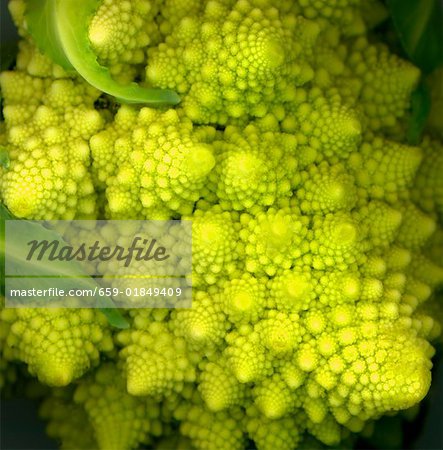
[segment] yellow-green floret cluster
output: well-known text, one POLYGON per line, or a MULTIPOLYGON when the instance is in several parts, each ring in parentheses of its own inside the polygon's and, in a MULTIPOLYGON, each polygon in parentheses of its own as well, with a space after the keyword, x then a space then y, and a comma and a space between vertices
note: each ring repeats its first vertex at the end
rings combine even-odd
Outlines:
POLYGON ((70 309, 56 308, 40 309, 26 308, 10 309, 6 308, 1 310, 1 320, 9 329, 4 344, 3 357, 7 360, 20 360, 27 364, 29 372, 37 377, 43 383, 52 386, 65 386, 99 364, 100 358, 100 352, 110 352, 114 346, 108 324, 104 316, 97 311, 86 309, 70 309))
POLYGON ((92 51, 118 82, 137 80, 143 85, 173 89, 182 97, 178 106, 154 108, 135 104, 120 105, 75 74, 65 72, 37 49, 26 28, 26 0, 12 0, 9 5, 23 38, 14 70, 0 73, 4 123, 0 128, 0 146, 7 150, 9 166, 0 168, 1 199, 13 215, 26 219, 183 219, 192 221, 192 271, 193 307, 122 310, 130 328, 122 330, 112 327, 100 311, 85 309, 0 309, 0 386, 14 382, 13 361, 22 361, 31 375, 52 388, 41 407, 41 416, 48 421, 48 433, 65 449, 129 450, 138 448, 198 450, 283 450, 350 445, 359 432, 370 434, 374 421, 418 405, 430 388, 434 343, 441 333, 442 310, 436 292, 443 284, 443 143, 437 108, 419 145, 407 144, 405 126, 410 110, 410 97, 418 82, 421 71, 369 36, 371 27, 384 9, 376 0, 276 0, 101 0, 87 27, 92 51))
POLYGON ((90 171, 90 149, 88 141, 103 125, 103 118, 93 105, 100 93, 93 88, 78 80, 35 77, 17 67, 17 71, 1 73, 0 84, 5 101, 3 111, 7 129, 7 143, 11 167, 2 175, 2 196, 12 213, 19 217, 28 217, 38 219, 64 219, 69 220, 78 217, 86 218, 94 216, 96 197, 90 171))

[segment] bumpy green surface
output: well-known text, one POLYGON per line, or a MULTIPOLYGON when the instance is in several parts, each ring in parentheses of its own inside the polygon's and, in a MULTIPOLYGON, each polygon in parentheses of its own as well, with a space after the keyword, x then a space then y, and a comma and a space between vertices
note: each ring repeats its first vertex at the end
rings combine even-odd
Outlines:
POLYGON ((5 338, 3 354, 5 360, 12 360, 17 359, 26 363, 30 373, 38 377, 41 382, 53 386, 65 386, 99 363, 101 351, 108 352, 114 349, 107 320, 97 311, 85 309, 36 309, 20 308, 16 310, 6 308, 1 311, 2 326, 8 326, 9 330, 5 338))
POLYGON ((103 126, 103 118, 92 106, 100 93, 86 84, 70 79, 57 79, 34 77, 24 71, 2 73, 0 83, 3 95, 9 100, 2 110, 7 124, 9 158, 12 162, 10 168, 2 177, 2 195, 11 212, 18 217, 32 217, 38 219, 72 219, 76 217, 93 217, 95 206, 95 192, 89 169, 90 159, 89 138, 103 126))
POLYGON ((11 212, 22 218, 192 219, 193 238, 193 306, 189 309, 127 310, 130 329, 112 331, 101 314, 78 310, 2 310, 0 336, 5 361, 0 368, 0 383, 12 383, 9 360, 22 360, 41 382, 54 386, 76 383, 53 393, 41 407, 50 435, 60 440, 63 448, 137 449, 141 444, 155 448, 243 450, 253 443, 260 450, 287 450, 351 444, 356 433, 370 434, 373 421, 417 405, 429 391, 434 343, 440 336, 442 312, 434 292, 443 284, 443 205, 441 125, 434 108, 429 129, 418 146, 408 146, 405 139, 410 95, 419 80, 419 70, 369 38, 369 27, 384 10, 373 0, 372 16, 359 0, 312 0, 140 1, 102 0, 89 24, 89 37, 98 59, 120 81, 145 80, 155 87, 175 89, 183 99, 176 108, 153 109, 137 105, 117 106, 79 78, 67 75, 36 49, 23 24, 26 1, 11 0, 11 9, 23 37, 15 70, 0 74, 5 123, 0 129, 0 141, 9 153, 9 169, 0 168, 2 199, 11 212))

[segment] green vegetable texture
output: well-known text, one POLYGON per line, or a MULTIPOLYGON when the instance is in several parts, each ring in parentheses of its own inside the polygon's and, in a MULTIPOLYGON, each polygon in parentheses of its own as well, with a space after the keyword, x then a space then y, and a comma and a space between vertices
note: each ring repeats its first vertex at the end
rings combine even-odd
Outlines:
POLYGON ((87 32, 88 19, 95 11, 99 2, 92 1, 66 0, 62 1, 58 0, 30 0, 28 4, 27 16, 30 24, 30 31, 40 48, 47 52, 50 57, 63 68, 69 71, 74 70, 93 86, 108 94, 116 96, 123 102, 157 104, 167 103, 172 104, 178 103, 179 97, 173 92, 165 90, 143 88, 134 83, 128 86, 122 86, 113 81, 108 70, 97 62, 97 55, 92 51, 87 32))
MULTIPOLYGON (((400 11, 400 2, 372 0, 9 0, 9 8, 21 38, 14 66, 0 73, 3 121, 0 125, 0 164, 1 214, 29 220, 117 219, 152 220, 184 219, 192 221, 192 308, 114 309, 104 309, 24 308, 0 308, 0 385, 5 390, 33 379, 46 386, 40 410, 49 434, 62 449, 91 450, 179 449, 186 450, 276 450, 353 448, 360 436, 380 441, 385 419, 399 426, 403 414, 409 417, 427 394, 432 380, 433 359, 442 337, 443 310, 439 294, 443 285, 443 183, 442 70, 422 48, 436 26, 432 0, 417 15, 418 25, 400 11), (401 28, 400 41, 413 63, 387 46, 386 19, 401 28)), ((440 41, 432 38, 432 55, 440 55, 440 41)), ((402 441, 390 435, 388 442, 402 441)))

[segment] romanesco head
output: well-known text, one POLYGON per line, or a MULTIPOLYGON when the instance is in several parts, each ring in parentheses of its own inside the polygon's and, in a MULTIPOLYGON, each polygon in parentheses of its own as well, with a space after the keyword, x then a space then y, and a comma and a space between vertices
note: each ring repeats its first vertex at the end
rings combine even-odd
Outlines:
MULTIPOLYGON (((91 49, 116 80, 176 90, 182 98, 179 106, 152 108, 140 104, 120 105, 73 73, 68 73, 37 50, 25 26, 27 1, 11 0, 11 8, 22 37, 16 68, 0 75, 5 123, 0 126, 0 146, 8 152, 9 167, 0 167, 1 199, 14 215, 29 219, 105 218, 142 220, 177 219, 192 221, 192 308, 128 308, 129 329, 112 331, 99 311, 80 309, 1 309, 0 340, 5 361, 21 360, 41 382, 57 388, 75 382, 75 386, 53 390, 41 409, 49 424, 49 434, 62 440, 64 447, 97 446, 101 449, 132 450, 144 445, 155 448, 244 450, 254 444, 259 450, 282 450, 351 446, 357 432, 367 433, 375 420, 418 405, 430 387, 434 340, 440 335, 443 316, 436 293, 443 284, 443 201, 441 132, 434 108, 424 139, 413 147, 406 140, 404 124, 410 112, 410 97, 421 75, 416 67, 392 53, 369 29, 385 11, 377 1, 349 0, 191 0, 101 0, 85 27, 91 49), (75 426, 84 429, 84 440, 74 435, 75 426)), ((144 271, 141 263, 129 274, 135 278, 144 271)))

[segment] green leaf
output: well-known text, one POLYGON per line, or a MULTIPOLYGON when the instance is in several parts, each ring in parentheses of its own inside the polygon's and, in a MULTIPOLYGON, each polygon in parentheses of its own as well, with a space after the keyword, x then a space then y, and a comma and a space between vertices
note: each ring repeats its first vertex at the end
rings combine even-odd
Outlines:
POLYGON ((55 15, 56 7, 56 0, 28 0, 26 17, 29 31, 35 41, 37 46, 41 52, 46 54, 53 61, 62 67, 66 70, 73 70, 73 67, 62 48, 59 38, 55 15))
POLYGON ((394 23, 405 51, 411 60, 413 62, 427 74, 443 63, 443 3, 439 0, 387 0, 387 4, 394 23))
POLYGON ((62 261, 58 260, 50 261, 44 258, 40 260, 34 258, 28 261, 26 259, 28 251, 23 245, 24 242, 28 242, 34 240, 41 241, 46 240, 50 242, 55 240, 60 242, 61 246, 69 245, 56 230, 51 229, 44 226, 39 222, 30 221, 17 219, 13 219, 14 233, 8 236, 5 249, 8 257, 8 275, 23 277, 84 277, 79 279, 82 288, 97 287, 96 282, 86 274, 82 265, 77 260, 67 261, 62 261))
POLYGON ((0 203, 0 221, 15 219, 15 218, 9 211, 3 203, 0 203))
POLYGON ((126 320, 122 315, 118 309, 114 308, 107 308, 103 307, 99 309, 105 316, 107 319, 109 324, 114 327, 120 329, 125 329, 129 328, 129 324, 126 320))
MULTIPOLYGON (((1 294, 5 296, 5 261, 6 251, 8 255, 8 276, 20 277, 20 289, 30 289, 35 288, 35 279, 38 278, 39 289, 48 289, 54 286, 54 275, 57 275, 57 287, 63 289, 72 288, 71 284, 75 282, 75 288, 93 290, 100 287, 95 279, 86 275, 81 265, 76 261, 52 261, 49 265, 44 259, 25 261, 23 257, 23 243, 27 240, 57 240, 66 245, 59 233, 45 227, 38 222, 19 221, 27 225, 19 228, 18 232, 8 237, 8 242, 5 242, 5 221, 10 220, 16 220, 3 204, 0 204, 0 272, 1 276, 0 287, 1 294), (63 278, 63 276, 70 277, 72 278, 63 278)), ((122 329, 128 328, 129 324, 124 318, 119 310, 115 308, 112 299, 106 296, 99 296, 95 299, 100 310, 106 317, 110 325, 122 329)))
POLYGON ((10 164, 10 161, 8 153, 6 147, 2 146, 0 146, 0 167, 3 167, 4 169, 8 169, 10 164))
POLYGON ((0 295, 4 296, 5 294, 5 247, 5 221, 10 219, 14 219, 14 217, 5 206, 1 201, 0 204, 0 295))
POLYGON ((88 36, 88 24, 98 5, 98 0, 31 0, 32 7, 31 12, 26 15, 30 32, 40 48, 57 63, 69 70, 73 68, 90 84, 100 90, 117 98, 120 102, 129 103, 137 103, 153 105, 176 104, 180 101, 179 96, 173 91, 165 89, 148 88, 142 87, 135 82, 128 85, 121 85, 112 79, 109 70, 98 63, 96 54, 92 50, 88 36))
POLYGON ((431 105, 431 99, 429 90, 423 81, 422 81, 411 95, 411 114, 407 134, 407 140, 412 145, 418 145, 430 111, 431 105))

